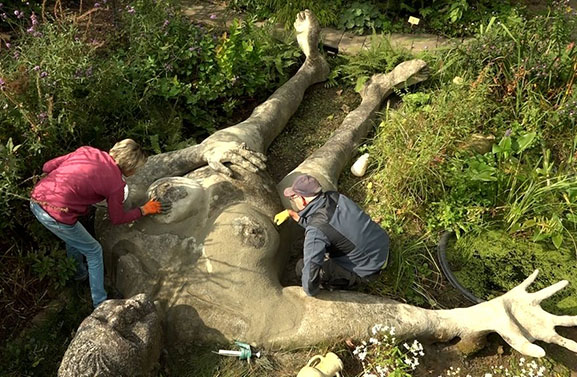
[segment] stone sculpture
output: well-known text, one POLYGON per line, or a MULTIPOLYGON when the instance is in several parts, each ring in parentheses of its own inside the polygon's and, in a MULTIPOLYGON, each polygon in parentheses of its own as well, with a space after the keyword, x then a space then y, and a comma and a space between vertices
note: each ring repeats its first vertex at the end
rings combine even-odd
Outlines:
POLYGON ((108 300, 103 303, 88 317, 81 324, 77 333, 66 352, 60 366, 58 377, 140 377, 153 376, 159 358, 161 347, 161 323, 154 306, 142 293, 130 299, 124 300, 108 300))
POLYGON ((307 297, 299 286, 282 287, 278 278, 288 258, 288 237, 281 226, 280 232, 272 223, 273 216, 282 209, 279 193, 303 172, 316 177, 326 189, 336 189, 339 174, 371 127, 375 113, 393 89, 418 83, 427 77, 427 65, 419 59, 402 63, 389 73, 374 75, 361 93, 363 103, 349 114, 330 140, 276 186, 264 170, 266 160, 264 153, 295 111, 309 86, 326 79, 330 69, 317 49, 320 28, 314 16, 308 10, 299 14, 295 23, 298 42, 307 57, 300 70, 242 123, 217 132, 198 145, 151 157, 143 169, 129 180, 130 192, 127 206, 140 203, 152 195, 173 203, 171 214, 144 218, 130 225, 110 226, 104 210, 98 213, 97 230, 104 249, 108 273, 112 274, 116 286, 125 297, 144 292, 156 302, 165 325, 167 342, 172 345, 227 341, 238 339, 273 349, 295 345, 304 346, 340 338, 365 336, 372 325, 379 323, 395 326, 398 338, 417 337, 446 342, 459 336, 461 344, 474 349, 489 332, 497 331, 515 350, 530 356, 544 356, 544 350, 532 342, 538 340, 559 344, 577 353, 577 343, 556 334, 554 326, 576 326, 577 317, 558 317, 541 310, 539 302, 565 286, 568 282, 561 282, 536 293, 527 293, 526 288, 535 278, 537 271, 522 284, 505 295, 473 307, 449 310, 428 310, 356 292, 324 291, 316 297, 307 297))

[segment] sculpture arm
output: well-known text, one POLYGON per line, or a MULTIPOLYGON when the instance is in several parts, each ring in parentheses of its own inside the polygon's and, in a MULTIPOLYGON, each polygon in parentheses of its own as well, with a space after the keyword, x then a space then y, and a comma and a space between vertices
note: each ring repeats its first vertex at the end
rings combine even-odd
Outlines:
POLYGON ((538 269, 521 284, 500 297, 471 307, 446 310, 429 310, 377 297, 350 292, 340 291, 330 292, 322 291, 317 297, 308 297, 301 291, 288 286, 283 289, 284 296, 293 300, 302 302, 302 311, 289 339, 272 339, 273 342, 285 342, 303 345, 308 343, 313 344, 320 339, 327 340, 327 333, 333 339, 352 337, 362 338, 367 336, 370 327, 376 324, 384 324, 394 327, 397 339, 419 338, 425 340, 446 342, 458 337, 462 348, 466 347, 470 351, 483 347, 485 335, 495 331, 512 347, 524 355, 541 358, 546 352, 533 341, 538 340, 559 345, 577 353, 577 342, 560 336, 554 329, 558 326, 568 327, 577 326, 577 316, 556 316, 545 311, 540 307, 540 303, 567 285, 567 281, 562 281, 532 294, 525 290, 535 279, 538 273, 538 269), (323 323, 322 327, 317 323, 323 323))

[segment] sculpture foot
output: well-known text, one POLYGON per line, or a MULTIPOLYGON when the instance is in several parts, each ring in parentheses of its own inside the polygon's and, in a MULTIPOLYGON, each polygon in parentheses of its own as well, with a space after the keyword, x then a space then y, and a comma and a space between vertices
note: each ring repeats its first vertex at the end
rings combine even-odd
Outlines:
POLYGON ((297 36, 297 40, 300 47, 306 56, 308 58, 315 59, 321 56, 318 47, 321 29, 318 21, 314 14, 307 9, 307 10, 298 13, 294 25, 297 36))

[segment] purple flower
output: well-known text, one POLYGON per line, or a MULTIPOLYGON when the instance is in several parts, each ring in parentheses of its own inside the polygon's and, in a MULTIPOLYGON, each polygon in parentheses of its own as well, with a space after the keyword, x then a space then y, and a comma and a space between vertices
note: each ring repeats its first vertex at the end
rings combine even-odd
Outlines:
POLYGON ((94 8, 99 8, 100 7, 100 3, 96 2, 95 4, 94 2, 94 8))
POLYGON ((6 48, 10 49, 11 45, 11 43, 7 42, 5 42, 5 44, 6 48))
POLYGON ((198 48, 196 47, 192 46, 194 47, 190 47, 188 50, 192 52, 196 50, 198 48))
POLYGON ((5 82, 1 77, 0 79, 0 89, 4 89, 6 83, 5 82))
POLYGON ((21 11, 15 10, 14 13, 15 16, 19 16, 20 12, 21 11))
POLYGON ((3 3, 0 3, 0 10, 3 6, 3 3))
POLYGON ((512 134, 512 130, 511 129, 507 129, 504 135, 504 137, 508 137, 512 134))
POLYGON ((126 8, 128 13, 132 14, 135 13, 135 10, 133 6, 127 6, 126 8))
POLYGON ((41 70, 40 69, 40 68, 37 64, 33 69, 35 71, 41 70))
POLYGON ((48 73, 45 71, 44 71, 40 74, 40 78, 44 78, 48 76, 48 73))
POLYGON ((163 24, 162 27, 163 29, 167 27, 169 25, 169 21, 170 20, 166 19, 163 24))
POLYGON ((217 18, 218 17, 214 14, 211 14, 210 17, 210 19, 214 19, 213 20, 217 18))
POLYGON ((47 116, 47 113, 45 112, 43 112, 38 114, 38 119, 40 123, 42 123, 46 120, 47 116))
POLYGON ((7 18, 7 17, 6 13, 3 13, 0 15, 3 20, 6 20, 7 18))

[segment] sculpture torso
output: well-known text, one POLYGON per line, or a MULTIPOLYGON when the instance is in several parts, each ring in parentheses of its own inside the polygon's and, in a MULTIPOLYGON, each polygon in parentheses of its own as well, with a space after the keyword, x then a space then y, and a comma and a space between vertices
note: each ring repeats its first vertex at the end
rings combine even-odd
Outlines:
POLYGON ((283 298, 279 277, 280 268, 286 258, 276 256, 279 249, 279 234, 271 220, 280 207, 273 182, 266 173, 246 173, 230 178, 204 167, 183 177, 161 179, 150 187, 150 195, 173 202, 173 212, 168 215, 144 218, 130 225, 114 226, 100 220, 99 234, 105 250, 113 250, 106 257, 108 272, 112 273, 118 289, 127 297, 143 292, 159 302, 168 324, 169 338, 178 341, 222 341, 235 338, 249 339, 257 341, 270 336, 269 331, 289 331, 291 324, 300 317, 287 297, 283 298), (285 313, 291 320, 279 321, 278 313, 285 313), (278 328, 278 323, 286 323, 289 328, 278 328))

